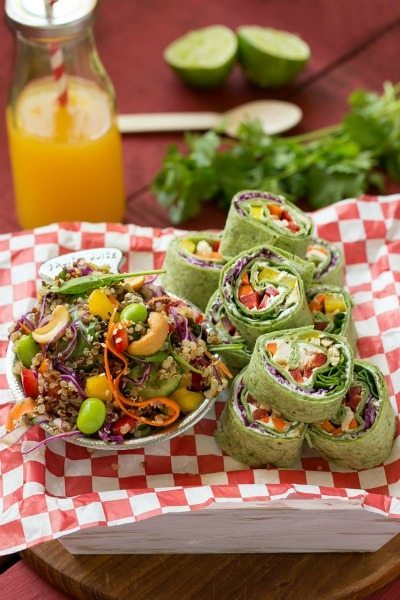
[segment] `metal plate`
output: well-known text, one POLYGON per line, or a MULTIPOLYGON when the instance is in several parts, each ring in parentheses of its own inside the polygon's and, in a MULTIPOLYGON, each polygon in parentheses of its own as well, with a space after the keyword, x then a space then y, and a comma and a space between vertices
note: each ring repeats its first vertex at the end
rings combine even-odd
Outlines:
MULTIPOLYGON (((82 435, 74 438, 66 438, 65 441, 80 446, 101 451, 128 450, 142 448, 157 443, 169 440, 185 432, 203 418, 215 403, 216 398, 205 400, 197 409, 186 416, 172 429, 142 438, 127 440, 120 444, 110 442, 108 443, 99 439, 91 438, 82 435)), ((78 251, 55 258, 45 262, 39 269, 39 274, 42 279, 49 281, 66 266, 71 266, 73 261, 82 258, 99 265, 109 265, 113 272, 117 272, 123 258, 122 252, 114 248, 96 248, 98 249, 78 251)), ((17 357, 13 349, 13 345, 10 343, 7 350, 6 359, 6 377, 10 389, 16 402, 23 400, 25 396, 20 379, 13 373, 13 368, 17 361, 17 357)), ((61 433, 58 429, 48 424, 39 425, 49 434, 54 435, 61 433)))

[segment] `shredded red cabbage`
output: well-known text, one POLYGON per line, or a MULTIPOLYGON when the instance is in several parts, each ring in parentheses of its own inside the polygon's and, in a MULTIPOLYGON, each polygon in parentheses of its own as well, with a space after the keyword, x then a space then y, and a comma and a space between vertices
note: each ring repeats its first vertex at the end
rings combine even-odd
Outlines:
POLYGON ((175 331, 181 341, 190 339, 190 334, 193 335, 191 331, 189 333, 188 323, 188 319, 183 315, 178 313, 177 309, 174 307, 170 307, 169 312, 172 316, 174 320, 175 324, 175 331))
POLYGON ((113 435, 111 431, 112 424, 113 423, 109 422, 103 427, 103 429, 98 431, 98 435, 101 440, 108 442, 123 443, 124 441, 124 437, 120 435, 113 435))
POLYGON ((76 326, 75 326, 73 322, 70 326, 73 336, 66 347, 61 354, 61 358, 65 360, 66 359, 72 354, 76 346, 78 334, 76 326))
POLYGON ((250 199, 257 199, 270 200, 278 203, 283 204, 284 198, 281 196, 262 191, 250 191, 237 194, 233 200, 233 204, 237 212, 241 215, 245 215, 245 213, 241 206, 242 203, 250 199))
POLYGON ((41 300, 40 309, 38 317, 38 323, 42 323, 41 322, 44 316, 44 313, 46 305, 47 294, 44 294, 41 300))
POLYGON ((158 277, 158 275, 154 275, 150 276, 146 276, 145 279, 145 284, 148 285, 154 282, 158 277))
POLYGON ((45 438, 41 441, 28 450, 23 451, 22 454, 25 455, 30 453, 42 446, 54 440, 67 438, 79 435, 83 435, 82 434, 81 432, 77 430, 72 430, 74 431, 63 432, 53 435, 49 437, 45 438))
POLYGON ((71 373, 72 374, 62 374, 61 377, 62 380, 72 383, 79 395, 80 396, 85 399, 87 396, 84 391, 82 387, 75 374, 71 373))
POLYGON ((51 315, 45 315, 47 316, 43 316, 38 323, 38 327, 42 327, 43 326, 50 321, 51 317, 51 315))
POLYGON ((365 429, 367 429, 371 428, 375 421, 376 417, 376 409, 373 403, 373 398, 370 398, 366 406, 364 415, 365 425, 365 429))
POLYGON ((139 386, 144 385, 147 381, 150 375, 151 369, 151 365, 148 363, 143 362, 144 369, 141 377, 137 380, 134 379, 130 377, 124 376, 121 381, 127 381, 134 384, 134 385, 139 386))
POLYGON ((19 322, 22 323, 32 331, 36 328, 36 326, 31 319, 27 318, 29 317, 26 315, 31 313, 26 313, 20 317, 19 322))

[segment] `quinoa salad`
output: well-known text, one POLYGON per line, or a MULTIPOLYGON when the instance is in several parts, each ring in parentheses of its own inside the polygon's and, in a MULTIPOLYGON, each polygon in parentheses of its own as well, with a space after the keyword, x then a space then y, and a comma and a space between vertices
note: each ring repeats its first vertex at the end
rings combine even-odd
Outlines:
POLYGON ((153 274, 112 274, 107 267, 98 267, 81 259, 68 268, 64 268, 51 284, 42 284, 36 305, 12 326, 9 336, 17 358, 13 373, 20 378, 26 399, 10 409, 6 427, 10 432, 19 425, 46 422, 58 429, 61 435, 85 435, 116 444, 129 439, 145 437, 176 426, 183 417, 196 409, 207 399, 213 399, 227 387, 230 372, 221 360, 208 350, 209 343, 215 340, 202 313, 186 301, 168 294, 161 286, 157 285, 153 274))

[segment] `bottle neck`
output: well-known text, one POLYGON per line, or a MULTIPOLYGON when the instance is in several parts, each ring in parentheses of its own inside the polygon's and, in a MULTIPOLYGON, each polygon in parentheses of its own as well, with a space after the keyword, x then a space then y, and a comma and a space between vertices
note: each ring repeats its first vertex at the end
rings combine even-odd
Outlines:
POLYGON ((83 31, 61 41, 49 43, 47 39, 41 40, 25 37, 21 32, 17 32, 16 41, 16 56, 14 72, 9 95, 9 105, 14 106, 22 90, 34 80, 55 77, 54 66, 51 60, 51 52, 56 44, 62 52, 58 55, 62 62, 62 66, 67 78, 87 80, 95 84, 109 96, 111 110, 115 111, 115 97, 113 87, 97 52, 91 27, 86 27, 83 31))

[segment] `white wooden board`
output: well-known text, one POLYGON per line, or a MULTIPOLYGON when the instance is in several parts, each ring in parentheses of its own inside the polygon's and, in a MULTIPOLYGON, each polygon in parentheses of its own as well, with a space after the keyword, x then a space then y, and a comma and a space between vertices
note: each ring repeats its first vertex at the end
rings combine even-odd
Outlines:
POLYGON ((310 502, 293 500, 285 502, 242 504, 214 504, 210 507, 199 511, 170 513, 135 523, 127 523, 111 527, 96 527, 67 535, 60 540, 72 554, 106 554, 199 553, 268 553, 376 551, 400 531, 400 522, 363 509, 358 501, 351 504, 338 501, 313 501, 310 509, 310 502))

